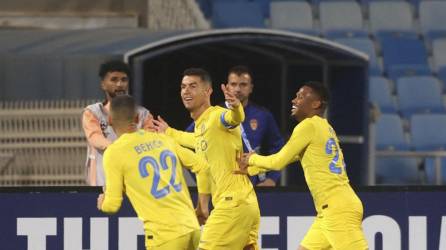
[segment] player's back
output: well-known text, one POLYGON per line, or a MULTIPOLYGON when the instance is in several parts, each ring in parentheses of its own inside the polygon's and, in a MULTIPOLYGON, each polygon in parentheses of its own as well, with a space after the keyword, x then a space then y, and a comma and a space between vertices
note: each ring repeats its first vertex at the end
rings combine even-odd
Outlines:
POLYGON ((225 127, 222 123, 222 116, 226 109, 218 106, 214 106, 207 109, 195 122, 196 152, 206 158, 209 164, 210 171, 212 182, 212 197, 214 206, 233 206, 243 202, 253 203, 257 201, 253 187, 248 177, 244 175, 237 175, 232 172, 238 168, 236 160, 237 155, 243 151, 239 126, 232 128, 225 127))
POLYGON ((306 126, 310 127, 313 134, 313 138, 303 153, 301 161, 307 183, 315 202, 317 209, 321 203, 325 202, 334 190, 339 187, 345 187, 350 188, 345 166, 344 158, 335 132, 327 120, 318 116, 313 116, 312 118, 308 118, 301 122, 298 126, 306 126))
POLYGON ((124 134, 108 148, 106 154, 114 154, 122 156, 113 163, 113 167, 120 167, 124 177, 125 193, 129 198, 139 218, 144 221, 144 227, 148 236, 159 242, 164 242, 170 240, 199 228, 198 224, 185 180, 182 173, 182 167, 181 162, 175 151, 174 141, 167 136, 159 134, 138 130, 137 132, 124 134))

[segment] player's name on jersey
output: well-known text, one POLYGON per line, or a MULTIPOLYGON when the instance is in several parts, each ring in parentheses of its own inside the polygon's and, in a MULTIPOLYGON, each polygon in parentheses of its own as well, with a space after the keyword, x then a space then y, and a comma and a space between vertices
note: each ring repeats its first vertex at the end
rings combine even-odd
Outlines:
POLYGON ((155 140, 142 144, 136 145, 133 147, 135 151, 139 154, 143 153, 144 152, 150 151, 154 149, 162 147, 163 145, 162 141, 156 140, 155 140))

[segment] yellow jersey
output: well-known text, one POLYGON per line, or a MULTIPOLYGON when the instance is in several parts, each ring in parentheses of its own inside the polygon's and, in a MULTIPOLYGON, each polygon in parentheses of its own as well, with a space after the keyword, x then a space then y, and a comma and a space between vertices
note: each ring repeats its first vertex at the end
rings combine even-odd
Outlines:
MULTIPOLYGON (((153 245, 158 245, 198 229, 199 227, 188 189, 182 171, 182 167, 187 167, 200 176, 206 172, 208 168, 207 163, 188 149, 183 148, 167 135, 153 133, 141 130, 135 132, 123 134, 106 149, 104 156, 104 167, 106 180, 105 195, 101 210, 110 213, 118 211, 121 205, 124 191, 128 197, 138 216, 144 223, 144 228, 148 239, 153 241, 153 245)), ((206 179, 198 178, 198 185, 199 190, 206 179)))
POLYGON ((257 202, 255 192, 248 176, 234 174, 233 171, 239 168, 236 159, 239 154, 243 152, 241 137, 241 133, 239 125, 244 119, 244 113, 242 105, 233 109, 228 109, 217 106, 212 106, 205 110, 195 122, 194 134, 169 128, 166 133, 176 139, 181 145, 194 148, 196 153, 206 159, 209 165, 209 179, 208 183, 210 183, 209 192, 212 196, 212 202, 214 207, 231 206, 235 206, 242 203, 250 203, 257 202))
POLYGON ((295 161, 300 160, 302 165, 306 181, 315 203, 316 210, 319 212, 321 208, 332 195, 336 193, 336 188, 341 187, 346 187, 350 188, 345 166, 344 158, 335 132, 327 120, 318 116, 305 119, 295 127, 289 140, 278 153, 268 156, 252 155, 249 159, 249 166, 248 171, 250 175, 254 175, 266 170, 280 170, 290 163, 295 161))

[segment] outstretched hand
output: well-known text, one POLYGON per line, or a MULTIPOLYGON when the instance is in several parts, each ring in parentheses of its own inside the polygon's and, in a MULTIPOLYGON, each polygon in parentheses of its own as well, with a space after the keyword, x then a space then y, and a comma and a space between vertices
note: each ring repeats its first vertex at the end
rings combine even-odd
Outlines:
POLYGON ((239 168, 238 170, 234 170, 233 173, 236 174, 248 175, 249 157, 256 152, 252 151, 252 152, 241 154, 236 158, 239 168))
POLYGON ((153 119, 153 130, 159 133, 165 133, 167 129, 169 126, 167 122, 163 120, 161 116, 160 117, 158 114, 157 119, 153 119))
POLYGON ((229 91, 225 84, 221 84, 221 88, 225 97, 225 101, 229 104, 229 106, 233 108, 237 108, 240 104, 240 100, 232 93, 229 91))

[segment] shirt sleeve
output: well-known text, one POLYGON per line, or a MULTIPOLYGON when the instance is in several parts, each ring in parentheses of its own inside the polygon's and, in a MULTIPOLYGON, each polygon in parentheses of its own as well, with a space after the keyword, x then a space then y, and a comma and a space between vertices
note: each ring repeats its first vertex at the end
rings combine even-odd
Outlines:
POLYGON ((169 127, 166 131, 166 135, 170 136, 171 137, 178 143, 182 146, 192 149, 196 148, 195 147, 195 138, 194 133, 186 132, 177 130, 169 127))
POLYGON ((110 149, 106 149, 104 156, 104 161, 105 183, 105 197, 102 205, 101 210, 106 213, 116 213, 119 209, 121 205, 123 199, 124 183, 124 179, 120 163, 118 157, 113 157, 114 155, 118 156, 118 154, 114 154, 110 149))
POLYGON ((313 124, 308 120, 303 120, 300 124, 296 126, 289 140, 279 152, 275 154, 267 156, 262 156, 255 154, 251 155, 249 159, 249 165, 254 166, 266 170, 279 170, 283 168, 288 164, 296 160, 302 151, 306 148, 313 138, 315 131, 313 124))
POLYGON ((220 117, 220 121, 222 125, 226 128, 230 129, 234 128, 244 121, 245 117, 244 109, 242 104, 241 103, 238 107, 231 109, 226 109, 221 113, 220 117))
POLYGON ((83 113, 82 120, 82 124, 85 135, 87 140, 90 145, 97 149, 101 150, 105 150, 111 143, 111 141, 104 137, 103 133, 101 129, 99 120, 96 117, 91 111, 87 110, 86 109, 83 113))
POLYGON ((196 173, 197 179, 197 188, 199 193, 205 194, 209 194, 210 192, 209 171, 209 167, 207 161, 203 158, 200 157, 188 149, 184 148, 175 142, 176 152, 183 166, 191 170, 196 173))

